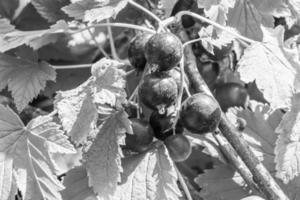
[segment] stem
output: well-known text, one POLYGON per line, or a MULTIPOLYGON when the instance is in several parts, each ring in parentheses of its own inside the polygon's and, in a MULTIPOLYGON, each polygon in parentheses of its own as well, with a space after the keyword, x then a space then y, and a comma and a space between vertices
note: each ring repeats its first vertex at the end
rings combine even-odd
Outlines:
POLYGON ((220 29, 229 33, 246 42, 251 44, 257 42, 249 38, 243 36, 215 22, 211 20, 196 13, 195 13, 188 11, 180 11, 175 15, 174 20, 179 19, 184 15, 188 15, 205 22, 210 24, 220 29))
POLYGON ((256 191, 260 191, 258 187, 253 180, 253 176, 247 167, 241 159, 237 153, 222 134, 221 135, 219 130, 215 132, 217 133, 212 134, 218 143, 220 148, 229 162, 230 163, 236 168, 239 173, 243 178, 249 187, 253 190, 252 192, 256 191))
MULTIPOLYGON (((254 180, 267 199, 272 200, 289 200, 289 199, 276 182, 270 174, 269 172, 258 159, 250 149, 247 143, 240 135, 240 134, 227 118, 222 111, 221 120, 219 126, 221 132, 236 151, 246 165, 249 169, 253 176, 253 180, 254 180)), ((199 72, 197 68, 196 58, 195 57, 190 46, 185 47, 185 54, 191 54, 189 55, 184 55, 190 59, 186 61, 185 69, 186 73, 190 81, 193 88, 196 93, 203 92, 210 95, 214 98, 211 93, 199 72)), ((178 34, 180 38, 184 41, 188 41, 189 39, 185 31, 181 29, 178 34)), ((234 168, 238 169, 239 165, 234 168)), ((244 174, 243 173, 243 177, 248 175, 244 174)), ((231 152, 226 152, 229 154, 231 152)))
POLYGON ((133 92, 129 98, 128 101, 130 101, 137 95, 138 91, 138 90, 140 86, 143 82, 143 80, 148 70, 148 66, 146 63, 146 65, 143 72, 142 76, 138 84, 133 92))
POLYGON ((129 3, 135 7, 139 9, 150 16, 158 22, 160 28, 158 29, 165 29, 165 27, 164 27, 162 22, 160 18, 150 11, 144 7, 137 3, 132 0, 129 0, 128 3, 129 3))
POLYGON ((95 43, 102 54, 107 58, 109 58, 109 56, 102 47, 100 43, 98 42, 93 34, 90 29, 87 29, 89 33, 92 38, 92 39, 95 43))
POLYGON ((91 64, 80 64, 76 65, 53 65, 51 66, 55 69, 59 69, 57 70, 62 69, 72 69, 85 68, 89 68, 93 65, 91 64))
POLYGON ((74 33, 82 32, 82 31, 95 27, 106 27, 108 26, 115 27, 128 28, 142 31, 154 34, 156 33, 156 31, 142 26, 132 24, 124 23, 100 23, 98 24, 92 25, 87 27, 73 32, 74 33))
MULTIPOLYGON (((107 29, 109 38, 110 46, 112 57, 114 60, 118 60, 119 62, 120 58, 119 58, 115 47, 112 31, 111 26, 107 26, 107 29)), ((106 23, 110 23, 109 19, 105 20, 108 22, 106 23)))
POLYGON ((174 165, 174 166, 177 173, 178 179, 186 196, 187 200, 192 200, 192 198, 188 188, 182 175, 176 166, 175 162, 174 165))
POLYGON ((132 74, 137 70, 133 69, 129 71, 127 71, 125 76, 128 76, 132 74))

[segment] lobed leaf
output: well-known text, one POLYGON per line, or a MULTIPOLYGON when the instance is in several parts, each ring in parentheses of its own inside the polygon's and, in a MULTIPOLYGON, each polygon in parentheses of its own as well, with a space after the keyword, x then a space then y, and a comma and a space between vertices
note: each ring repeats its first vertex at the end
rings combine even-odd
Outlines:
POLYGON ((32 99, 38 95, 41 90, 45 88, 47 80, 55 81, 56 75, 55 70, 48 64, 44 62, 39 63, 35 63, 30 61, 18 58, 13 57, 5 54, 0 54, 0 90, 4 89, 7 85, 12 94, 18 111, 22 111, 32 99))

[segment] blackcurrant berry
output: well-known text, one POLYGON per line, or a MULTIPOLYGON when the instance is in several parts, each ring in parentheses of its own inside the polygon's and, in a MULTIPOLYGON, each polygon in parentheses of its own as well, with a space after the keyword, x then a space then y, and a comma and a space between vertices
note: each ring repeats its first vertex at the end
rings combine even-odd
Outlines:
POLYGON ((203 93, 197 93, 188 98, 183 104, 180 116, 182 122, 184 127, 190 131, 194 133, 203 134, 205 133, 214 131, 217 127, 220 121, 221 117, 221 110, 217 102, 210 96, 203 93))
POLYGON ((171 33, 165 32, 161 33, 157 33, 152 36, 148 41, 146 44, 145 49, 145 55, 148 63, 150 64, 154 64, 158 65, 158 69, 161 71, 169 70, 177 65, 181 59, 183 55, 183 49, 182 44, 178 37, 175 35, 171 33))
POLYGON ((164 142, 168 150, 170 157, 176 162, 181 162, 185 160, 190 156, 191 152, 191 146, 190 142, 187 137, 181 134, 177 135, 173 135, 167 138, 166 139, 164 142))
POLYGON ((144 70, 146 63, 147 62, 145 56, 144 52, 145 48, 145 45, 149 39, 152 35, 153 34, 147 33, 140 33, 135 36, 130 43, 128 50, 128 58, 132 66, 136 68, 137 70, 142 71, 144 70))
POLYGON ((126 134, 126 138, 125 141, 126 147, 134 151, 139 152, 143 152, 147 150, 149 146, 152 142, 153 138, 153 131, 148 122, 144 121, 143 120, 134 118, 129 120, 132 122, 132 126, 133 134, 126 134))
MULTIPOLYGON (((164 140, 168 137, 172 135, 173 135, 173 128, 172 130, 173 125, 175 122, 175 115, 171 113, 172 114, 164 114, 160 115, 158 111, 154 111, 151 115, 149 121, 154 133, 154 135, 157 139, 164 140)), ((175 132, 176 134, 180 134, 183 133, 183 128, 182 124, 178 121, 175 128, 175 132)))
POLYGON ((176 82, 174 79, 166 74, 162 73, 155 72, 144 77, 144 81, 143 82, 139 88, 138 94, 140 99, 143 104, 152 109, 155 110, 168 107, 173 104, 174 104, 177 98, 178 94, 178 90, 176 82))
POLYGON ((249 96, 246 88, 241 85, 242 84, 235 83, 231 82, 233 83, 227 83, 217 86, 215 90, 215 97, 216 99, 219 103, 223 111, 225 112, 229 109, 228 108, 236 106, 239 107, 244 107, 247 105, 249 98, 249 96))

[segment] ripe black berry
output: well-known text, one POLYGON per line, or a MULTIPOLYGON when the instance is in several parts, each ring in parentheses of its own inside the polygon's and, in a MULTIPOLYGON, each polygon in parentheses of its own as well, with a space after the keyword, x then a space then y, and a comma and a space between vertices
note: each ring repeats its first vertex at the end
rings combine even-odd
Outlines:
POLYGON ((153 34, 147 33, 140 33, 134 37, 130 43, 128 50, 128 58, 132 66, 134 66, 137 70, 142 71, 144 70, 146 63, 147 62, 145 56, 144 52, 145 48, 145 45, 149 39, 152 35, 153 34))
POLYGON ((126 138, 125 141, 126 147, 134 151, 139 152, 143 152, 147 150, 149 146, 152 142, 153 138, 153 131, 148 122, 144 121, 143 120, 134 118, 135 119, 130 119, 132 123, 132 126, 133 134, 126 134, 126 138))
MULTIPOLYGON (((165 114, 161 115, 158 111, 154 111, 151 115, 149 121, 154 133, 154 135, 157 139, 164 140, 168 137, 172 135, 173 135, 173 130, 172 128, 175 121, 175 115, 171 113, 172 114, 165 114)), ((177 134, 181 134, 183 131, 183 127, 181 123, 179 122, 177 122, 175 129, 175 133, 177 134)))
POLYGON ((247 105, 249 98, 249 96, 246 88, 241 85, 237 83, 226 83, 222 85, 217 86, 215 90, 215 97, 216 99, 219 103, 223 111, 226 112, 228 108, 236 106, 239 107, 244 107, 247 105))
POLYGON ((163 33, 157 33, 152 36, 148 41, 146 44, 145 49, 145 55, 148 63, 158 65, 159 70, 162 71, 168 70, 174 67, 178 64, 181 59, 183 55, 183 49, 182 44, 178 37, 171 33, 167 33, 165 32, 163 33))
POLYGON ((185 128, 194 133, 203 134, 205 133, 214 131, 217 127, 220 121, 221 115, 221 109, 220 109, 218 104, 212 97, 207 95, 203 93, 197 93, 188 98, 183 104, 180 116, 182 122, 185 128))
POLYGON ((174 79, 166 74, 156 72, 145 76, 144 81, 141 85, 139 89, 139 97, 142 103, 148 107, 154 110, 162 108, 168 107, 174 103, 175 103, 178 94, 178 90, 176 82, 174 79))
POLYGON ((170 157, 176 162, 181 162, 187 159, 191 153, 191 145, 187 137, 181 134, 177 135, 173 135, 167 138, 166 139, 164 142, 168 150, 170 157))

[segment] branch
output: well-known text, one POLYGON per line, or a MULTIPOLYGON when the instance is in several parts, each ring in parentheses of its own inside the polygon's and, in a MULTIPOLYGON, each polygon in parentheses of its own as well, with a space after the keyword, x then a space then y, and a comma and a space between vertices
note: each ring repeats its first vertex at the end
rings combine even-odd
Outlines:
MULTIPOLYGON (((221 132, 236 151, 241 158, 249 169, 253 175, 253 179, 257 184, 260 189, 266 197, 270 200, 289 200, 289 199, 272 177, 267 169, 263 165, 256 157, 250 149, 246 141, 241 137, 240 137, 239 133, 227 118, 223 112, 222 114, 219 128, 221 132)), ((208 94, 212 95, 208 87, 199 72, 197 66, 196 59, 190 46, 186 46, 185 51, 185 59, 186 61, 185 66, 185 70, 188 77, 190 81, 192 88, 195 93, 204 92, 208 94)), ((181 28, 178 33, 178 37, 179 36, 183 42, 187 42, 189 39, 185 31, 181 28)), ((234 167, 238 169, 238 165, 234 167)), ((245 173, 243 176, 247 176, 245 173)), ((229 154, 231 152, 226 152, 229 154)))

